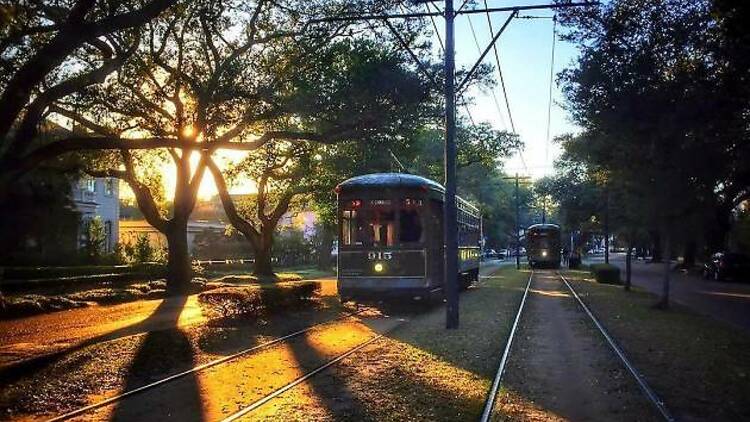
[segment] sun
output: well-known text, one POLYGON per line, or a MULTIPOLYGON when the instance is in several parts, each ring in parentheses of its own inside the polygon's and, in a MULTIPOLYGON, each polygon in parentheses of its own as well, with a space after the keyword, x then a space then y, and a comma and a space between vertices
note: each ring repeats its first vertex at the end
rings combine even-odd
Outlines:
MULTIPOLYGON (((170 200, 174 198, 175 187, 177 178, 176 173, 176 168, 172 162, 166 162, 161 166, 162 184, 166 200, 170 200)), ((227 150, 218 152, 214 156, 214 160, 221 169, 238 162, 245 158, 248 153, 244 151, 235 151, 227 150)), ((214 197, 218 194, 213 177, 207 170, 204 174, 198 189, 197 195, 199 200, 208 200, 214 197)), ((257 193, 257 186, 254 180, 246 177, 234 182, 229 188, 230 193, 235 194, 248 194, 257 193)), ((120 182, 120 197, 127 199, 135 199, 131 189, 125 182, 120 182)), ((195 168, 199 161, 199 155, 194 153, 191 159, 191 167, 195 168)))

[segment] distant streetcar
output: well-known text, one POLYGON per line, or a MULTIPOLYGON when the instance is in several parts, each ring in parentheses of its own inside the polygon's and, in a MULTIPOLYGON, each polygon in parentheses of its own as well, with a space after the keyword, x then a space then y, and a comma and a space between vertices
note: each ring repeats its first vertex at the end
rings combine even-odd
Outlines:
POLYGON ((561 257, 561 237, 560 226, 553 224, 536 224, 529 227, 526 232, 526 245, 528 262, 531 268, 559 268, 561 257))
MULTIPOLYGON (((444 280, 443 219, 444 188, 436 182, 416 175, 393 173, 379 173, 354 177, 337 185, 339 230, 338 273, 338 291, 342 300, 378 299, 399 297, 426 301, 443 295, 444 280)), ((457 196, 458 243, 459 249, 459 279, 464 289, 478 279, 479 267, 480 214, 477 208, 457 196)))

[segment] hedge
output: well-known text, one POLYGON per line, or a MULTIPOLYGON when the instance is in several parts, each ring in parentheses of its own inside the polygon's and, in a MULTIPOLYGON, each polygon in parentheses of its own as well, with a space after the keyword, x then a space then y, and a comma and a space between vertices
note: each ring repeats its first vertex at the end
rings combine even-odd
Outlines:
POLYGON ((275 312, 280 310, 299 306, 308 302, 316 296, 321 288, 318 282, 303 282, 301 283, 281 283, 239 287, 223 287, 201 293, 198 297, 199 304, 208 314, 217 315, 225 318, 230 317, 253 317, 275 312))
POLYGON ((165 269, 164 264, 154 263, 141 263, 143 264, 125 265, 100 265, 57 267, 6 267, 2 268, 3 278, 9 280, 31 280, 61 278, 67 278, 98 275, 125 274, 156 275, 163 273, 165 269))
POLYGON ((614 284, 620 284, 620 269, 614 265, 608 264, 594 264, 590 266, 590 271, 594 276, 597 282, 601 283, 614 284))

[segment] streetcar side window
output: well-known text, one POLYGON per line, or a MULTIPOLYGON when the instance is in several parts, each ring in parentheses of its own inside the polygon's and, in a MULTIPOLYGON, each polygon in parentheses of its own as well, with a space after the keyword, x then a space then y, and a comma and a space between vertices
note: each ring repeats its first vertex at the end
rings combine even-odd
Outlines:
POLYGON ((356 243, 356 226, 357 211, 353 210, 344 210, 342 213, 342 243, 345 245, 352 245, 356 243))
POLYGON ((400 212, 400 226, 399 241, 403 243, 414 243, 422 241, 422 232, 423 234, 421 219, 418 210, 414 209, 402 209, 400 212))

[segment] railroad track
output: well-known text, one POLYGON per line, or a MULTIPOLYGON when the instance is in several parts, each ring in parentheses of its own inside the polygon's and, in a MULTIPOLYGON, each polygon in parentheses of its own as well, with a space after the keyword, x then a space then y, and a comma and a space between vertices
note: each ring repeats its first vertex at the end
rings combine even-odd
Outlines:
MULTIPOLYGON (((557 274, 576 300, 579 306, 590 319, 623 365, 634 378, 639 387, 645 396, 665 421, 673 422, 675 420, 663 401, 648 384, 645 379, 631 362, 622 349, 584 302, 573 287, 563 275, 558 272, 557 274)), ((518 323, 521 317, 534 274, 532 270, 522 298, 502 356, 480 420, 482 422, 489 421, 492 413, 510 352, 513 340, 517 330, 518 323)))
POLYGON ((302 375, 293 381, 275 390, 267 395, 244 407, 223 419, 221 422, 233 422, 254 411, 275 398, 280 395, 318 374, 326 370, 344 359, 383 338, 389 333, 399 327, 400 327, 409 320, 401 319, 399 323, 390 328, 384 332, 369 339, 340 354, 314 369, 302 375))
POLYGON ((337 322, 357 315, 363 313, 367 309, 361 309, 354 312, 295 331, 285 335, 252 347, 244 349, 235 353, 191 368, 168 376, 159 380, 150 383, 124 392, 117 395, 55 417, 47 420, 47 422, 57 422, 67 420, 74 417, 82 415, 105 406, 117 403, 127 398, 175 381, 184 377, 234 360, 288 340, 295 338, 311 331, 319 327, 337 322))

